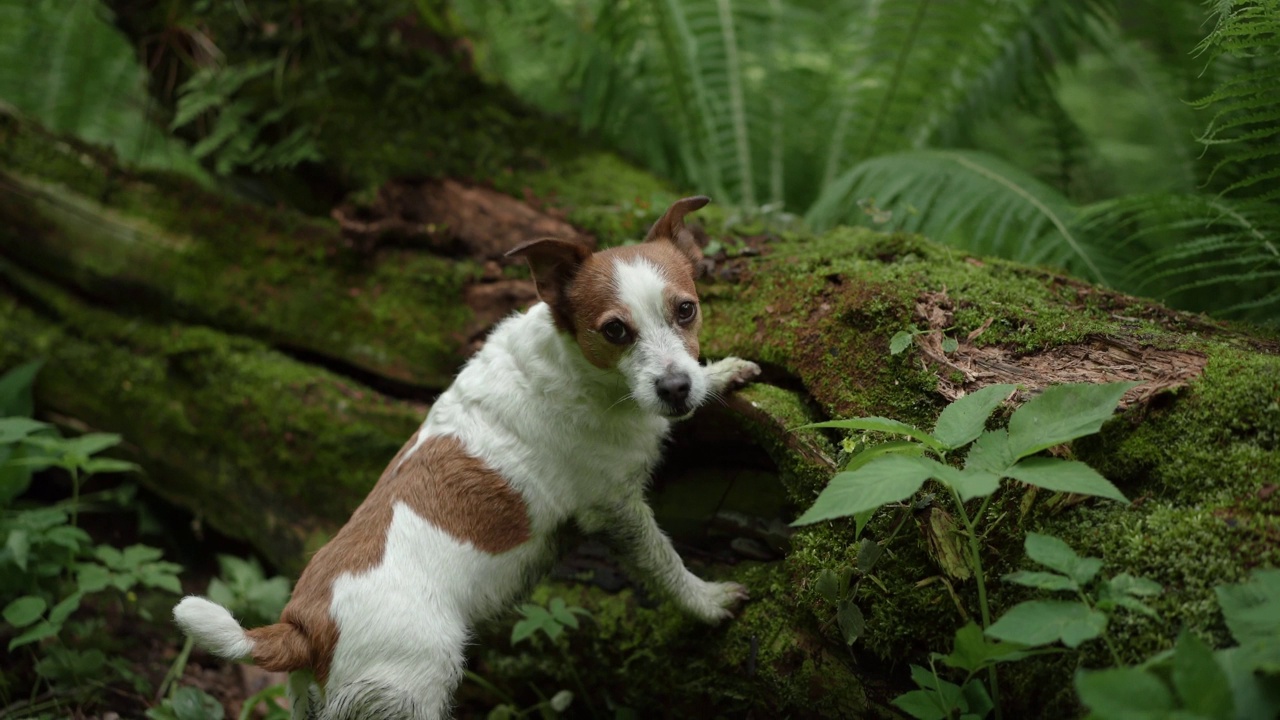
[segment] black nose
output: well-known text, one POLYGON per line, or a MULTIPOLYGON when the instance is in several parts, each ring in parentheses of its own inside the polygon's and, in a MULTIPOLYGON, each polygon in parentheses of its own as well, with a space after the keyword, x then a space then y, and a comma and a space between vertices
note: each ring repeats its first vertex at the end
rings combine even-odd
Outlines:
POLYGON ((690 376, 684 372, 675 372, 659 378, 656 382, 656 394, 662 401, 675 408, 680 409, 685 406, 691 386, 690 376))

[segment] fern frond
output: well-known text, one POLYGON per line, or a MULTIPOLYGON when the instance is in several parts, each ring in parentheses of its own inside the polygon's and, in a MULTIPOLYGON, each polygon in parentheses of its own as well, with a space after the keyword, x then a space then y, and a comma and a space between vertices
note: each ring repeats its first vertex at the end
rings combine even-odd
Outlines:
POLYGON ((1117 285, 1124 290, 1153 297, 1185 309, 1211 312, 1219 316, 1275 323, 1280 307, 1280 211, 1268 203, 1195 194, 1130 196, 1084 208, 1077 223, 1082 231, 1114 244, 1128 256, 1135 258, 1116 277, 1117 285))
POLYGON ((87 142, 112 148, 125 165, 179 171, 201 180, 207 179, 189 152, 149 119, 150 100, 146 90, 146 74, 127 39, 116 30, 98 0, 0 0, 0 106, 6 105, 55 132, 74 136, 87 142))
POLYGON ((1220 146, 1224 153, 1213 166, 1209 179, 1224 194, 1274 199, 1280 196, 1280 178, 1269 165, 1277 155, 1275 148, 1280 138, 1280 0, 1219 0, 1211 5, 1216 25, 1197 49, 1217 65, 1229 61, 1237 70, 1225 78, 1214 91, 1191 104, 1198 109, 1212 110, 1213 114, 1199 140, 1208 147, 1220 146))
POLYGON ((881 153, 920 147, 956 136, 962 128, 1018 98, 1043 93, 1057 63, 1072 58, 1080 44, 1092 36, 1095 27, 1088 21, 1105 15, 1100 3, 1063 0, 1016 0, 998 3, 954 3, 931 0, 903 0, 890 3, 873 3, 874 11, 848 29, 854 39, 848 50, 862 59, 844 79, 828 115, 832 129, 829 152, 837 158, 834 164, 843 166, 881 153))
POLYGON ((878 224, 889 228, 921 233, 976 254, 995 255, 1031 263, 1056 265, 1101 281, 1114 263, 1102 249, 1073 228, 1076 211, 1065 197, 1041 181, 989 155, 974 152, 927 150, 879 156, 859 164, 832 184, 814 205, 806 220, 819 229, 839 223, 878 224))

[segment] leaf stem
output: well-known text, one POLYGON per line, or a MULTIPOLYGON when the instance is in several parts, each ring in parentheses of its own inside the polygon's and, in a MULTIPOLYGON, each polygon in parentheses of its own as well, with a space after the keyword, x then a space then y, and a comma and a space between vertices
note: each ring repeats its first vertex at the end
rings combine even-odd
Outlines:
MULTIPOLYGON (((967 531, 970 556, 977 585, 983 630, 990 626, 990 613, 986 591, 984 570, 981 561, 979 540, 973 520, 971 520, 957 491, 951 487, 951 492, 962 521, 967 531)), ((999 688, 996 668, 993 664, 988 670, 989 681, 996 720, 1002 720, 999 688)), ((980 521, 987 508, 992 496, 988 495, 984 500, 975 518, 980 521)))
POLYGON ((71 523, 73 527, 78 527, 78 517, 80 490, 80 480, 78 467, 72 464, 69 468, 71 476, 73 488, 71 511, 71 523))
POLYGON ((576 685, 589 712, 589 717, 598 717, 601 715, 598 714, 582 680, 565 648, 558 643, 555 643, 576 685))

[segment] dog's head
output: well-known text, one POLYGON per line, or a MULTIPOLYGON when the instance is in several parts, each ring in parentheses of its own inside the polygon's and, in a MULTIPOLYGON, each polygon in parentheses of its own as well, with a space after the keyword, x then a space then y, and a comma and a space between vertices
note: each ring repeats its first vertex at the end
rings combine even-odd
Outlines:
POLYGON ((699 196, 679 200, 654 224, 643 243, 593 253, 578 244, 554 239, 535 240, 511 250, 507 255, 527 257, 541 299, 548 304, 558 328, 574 337, 588 362, 602 369, 616 369, 626 378, 631 395, 643 410, 671 418, 686 416, 706 400, 709 386, 698 364, 701 315, 694 279, 702 254, 683 221, 685 215, 708 204, 709 198, 699 196))

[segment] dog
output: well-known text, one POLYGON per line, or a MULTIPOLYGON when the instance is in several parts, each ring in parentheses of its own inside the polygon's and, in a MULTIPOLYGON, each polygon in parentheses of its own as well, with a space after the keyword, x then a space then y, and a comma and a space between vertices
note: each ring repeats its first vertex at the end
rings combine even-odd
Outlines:
POLYGON ((657 524, 643 494, 673 422, 689 417, 698 406, 761 373, 756 363, 732 357, 700 365, 698 334, 702 319, 694 280, 702 255, 683 217, 710 202, 705 196, 676 201, 652 227, 643 243, 593 253, 577 243, 548 238, 523 244, 506 254, 527 259, 541 303, 501 321, 443 394, 344 527, 310 560, 277 624, 245 631, 226 609, 198 596, 185 597, 174 609, 175 619, 188 636, 216 655, 290 673, 288 687, 294 719, 403 718, 430 720, 449 717, 453 695, 463 675, 465 646, 476 623, 501 613, 530 591, 554 562, 557 530, 573 522, 586 532, 607 531, 624 552, 627 564, 693 616, 712 624, 728 618, 749 593, 737 583, 704 581, 689 571, 657 524))

